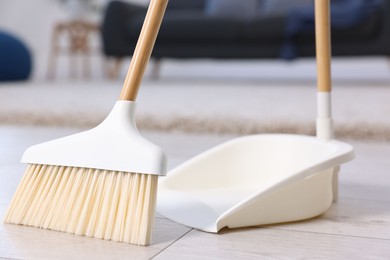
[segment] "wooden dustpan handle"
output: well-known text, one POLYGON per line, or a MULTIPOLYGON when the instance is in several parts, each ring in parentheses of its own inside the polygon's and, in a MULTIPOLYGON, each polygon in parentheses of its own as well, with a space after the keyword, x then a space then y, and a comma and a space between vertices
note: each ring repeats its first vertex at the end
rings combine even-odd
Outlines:
POLYGON ((317 84, 319 92, 331 92, 332 88, 331 77, 331 53, 330 18, 330 0, 315 0, 315 19, 316 33, 317 65, 317 84))
POLYGON ((327 141, 334 139, 334 131, 331 107, 331 92, 332 88, 331 75, 331 47, 330 4, 330 0, 315 0, 315 13, 316 35, 317 63, 317 86, 318 90, 317 97, 317 122, 316 126, 317 132, 317 136, 320 140, 327 141))
POLYGON ((140 85, 149 60, 163 19, 168 2, 168 0, 151 0, 146 16, 132 59, 122 90, 119 100, 135 101, 137 96, 140 85))

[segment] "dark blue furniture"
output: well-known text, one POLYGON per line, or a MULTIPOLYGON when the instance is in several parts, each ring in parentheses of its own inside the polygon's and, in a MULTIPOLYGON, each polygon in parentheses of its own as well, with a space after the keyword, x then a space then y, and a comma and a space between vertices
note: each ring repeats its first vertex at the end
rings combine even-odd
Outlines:
POLYGON ((0 82, 5 81, 11 81, 24 80, 28 79, 31 73, 32 67, 32 60, 30 52, 26 46, 21 40, 14 36, 6 32, 0 31, 0 82))
MULTIPOLYGON (((272 16, 258 16, 242 19, 232 17, 207 15, 206 8, 207 0, 170 0, 166 14, 153 53, 153 58, 211 58, 226 59, 237 58, 241 59, 280 58, 281 49, 285 41, 286 27, 288 17, 282 15, 272 16)), ((383 5, 360 22, 346 28, 332 28, 332 43, 334 56, 390 56, 390 0, 383 0, 383 5)), ((112 1, 106 8, 104 20, 102 26, 102 37, 104 45, 104 53, 109 57, 119 58, 132 55, 146 12, 146 7, 119 1, 112 1)), ((314 30, 306 32, 300 32, 293 36, 299 57, 311 57, 315 56, 314 30)))

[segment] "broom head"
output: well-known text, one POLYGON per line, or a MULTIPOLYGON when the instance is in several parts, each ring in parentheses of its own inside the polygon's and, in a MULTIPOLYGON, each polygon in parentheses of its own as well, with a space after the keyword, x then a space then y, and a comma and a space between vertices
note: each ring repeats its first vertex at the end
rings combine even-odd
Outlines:
POLYGON ((142 245, 149 245, 151 238, 151 233, 155 210, 158 176, 166 174, 166 159, 162 150, 157 146, 142 137, 137 130, 134 118, 135 103, 131 101, 118 101, 109 116, 98 126, 91 130, 30 147, 23 155, 22 162, 30 164, 12 200, 5 218, 6 223, 18 224, 56 230, 81 235, 142 245))

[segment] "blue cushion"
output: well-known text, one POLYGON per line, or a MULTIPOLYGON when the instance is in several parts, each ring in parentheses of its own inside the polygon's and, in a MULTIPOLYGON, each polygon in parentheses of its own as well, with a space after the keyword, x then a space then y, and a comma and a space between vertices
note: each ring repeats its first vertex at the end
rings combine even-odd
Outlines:
POLYGON ((207 15, 237 17, 242 18, 256 16, 260 0, 208 0, 206 6, 205 11, 207 15))
POLYGON ((27 80, 31 72, 32 65, 32 61, 30 53, 26 46, 16 37, 4 32, 0 32, 0 81, 4 81, 27 80))

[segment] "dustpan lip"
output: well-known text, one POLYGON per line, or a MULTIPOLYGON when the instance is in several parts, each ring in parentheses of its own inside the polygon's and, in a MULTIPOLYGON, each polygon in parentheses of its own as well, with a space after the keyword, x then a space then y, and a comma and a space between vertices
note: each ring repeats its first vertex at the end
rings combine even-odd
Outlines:
POLYGON ((182 169, 187 167, 187 165, 207 157, 208 156, 233 144, 245 140, 255 138, 259 138, 276 139, 283 138, 291 140, 292 137, 296 140, 303 140, 309 142, 313 142, 318 143, 324 145, 331 145, 339 148, 337 154, 349 154, 350 156, 345 162, 354 159, 354 148, 349 144, 339 141, 333 139, 326 141, 318 138, 314 136, 304 135, 291 134, 279 133, 266 133, 264 134, 258 134, 243 136, 238 137, 224 142, 215 146, 196 155, 190 159, 182 163, 174 168, 168 172, 166 177, 161 179, 160 181, 163 182, 180 173, 182 169))

